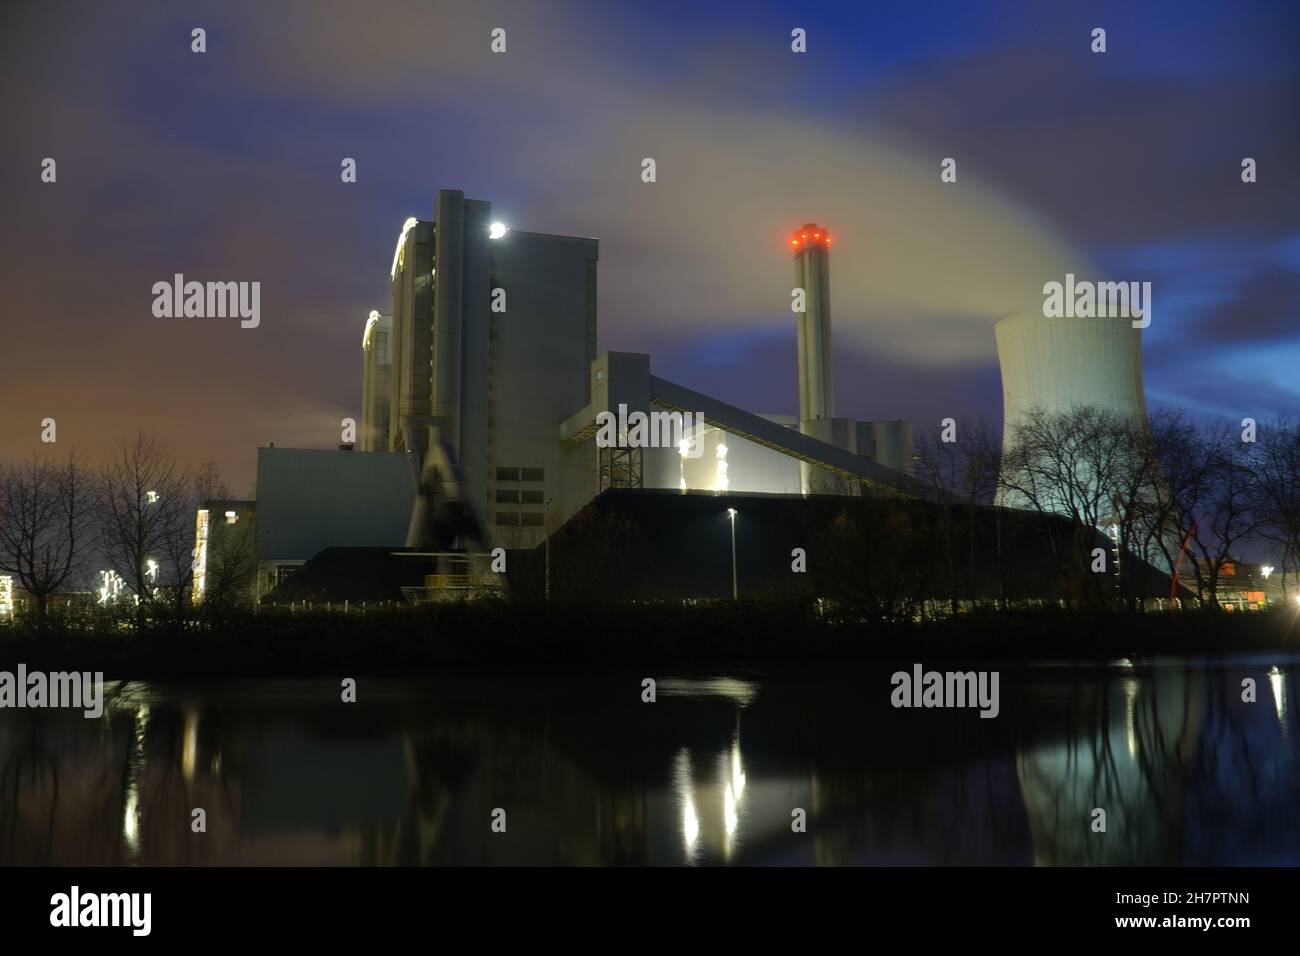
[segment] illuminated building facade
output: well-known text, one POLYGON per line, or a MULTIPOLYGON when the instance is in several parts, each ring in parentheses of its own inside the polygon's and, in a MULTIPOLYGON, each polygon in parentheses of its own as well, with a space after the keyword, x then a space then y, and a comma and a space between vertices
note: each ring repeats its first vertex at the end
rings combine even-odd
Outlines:
POLYGON ((589 400, 588 371, 596 355, 596 289, 598 240, 519 231, 493 222, 490 202, 468 199, 457 189, 438 192, 434 221, 407 220, 399 237, 392 270, 393 304, 387 450, 408 453, 419 477, 419 491, 405 542, 414 547, 465 545, 472 536, 513 547, 532 546, 596 493, 595 458, 590 448, 565 447, 555 439, 559 422, 589 400), (444 521, 448 501, 455 504, 461 523, 444 521))
MULTIPOLYGON (((928 495, 911 477, 911 425, 835 418, 829 305, 829 236, 815 225, 808 244, 795 237, 796 279, 808 286, 807 311, 798 317, 799 416, 757 415, 651 374, 648 354, 597 351, 597 240, 516 230, 494 220, 491 203, 441 189, 432 220, 405 219, 390 263, 392 315, 372 311, 364 327, 359 451, 261 448, 258 457, 257 555, 263 592, 325 548, 403 547, 431 557, 498 547, 531 549, 604 490, 614 488, 850 494, 867 487, 928 495), (640 447, 625 430, 612 445, 596 440, 600 416, 621 409, 646 415, 691 417, 692 440, 640 447)), ((212 514, 205 528, 200 515, 195 552, 212 549, 212 514)))
POLYGON ((15 598, 13 577, 8 575, 0 575, 0 620, 12 620, 15 612, 15 598))
POLYGON ((255 567, 253 558, 256 529, 255 502, 245 499, 212 499, 204 502, 197 511, 191 598, 198 605, 214 592, 224 599, 235 597, 247 600, 253 593, 255 567))
POLYGON ((363 338, 362 412, 360 426, 360 446, 362 451, 387 451, 389 442, 392 361, 390 343, 392 332, 392 317, 372 311, 367 321, 363 338))

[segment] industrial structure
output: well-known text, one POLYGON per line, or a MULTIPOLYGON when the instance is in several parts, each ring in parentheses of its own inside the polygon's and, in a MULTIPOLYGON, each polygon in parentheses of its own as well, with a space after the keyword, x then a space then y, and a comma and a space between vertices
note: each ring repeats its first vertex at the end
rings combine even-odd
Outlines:
POLYGON ((910 424, 836 419, 830 325, 829 234, 812 224, 795 234, 795 277, 806 303, 797 320, 800 396, 798 421, 756 415, 650 374, 650 356, 634 353, 597 353, 596 273, 598 240, 524 232, 493 222, 490 203, 442 189, 433 221, 406 220, 392 262, 393 311, 385 355, 383 315, 374 312, 367 321, 363 354, 363 451, 379 450, 380 409, 388 408, 385 450, 407 454, 418 477, 416 501, 405 542, 408 547, 439 550, 479 545, 532 546, 607 487, 686 488, 779 492, 850 491, 864 483, 912 492, 910 424), (593 440, 599 414, 621 408, 648 413, 702 413, 706 425, 687 438, 688 447, 643 447, 625 441, 599 448, 593 440))
POLYGON ((493 225, 488 201, 466 200, 459 190, 442 190, 438 194, 434 221, 407 220, 398 241, 392 265, 393 321, 388 451, 407 453, 418 476, 418 494, 405 542, 410 547, 440 549, 498 540, 514 546, 539 541, 550 521, 565 515, 594 494, 594 456, 589 449, 566 448, 556 440, 557 422, 589 399, 588 372, 596 350, 596 240, 526 232, 493 225), (554 503, 559 513, 548 518, 548 503, 554 503))
POLYGON ((392 316, 372 311, 367 321, 363 337, 363 371, 362 388, 361 449, 367 452, 388 451, 390 420, 390 397, 392 369, 390 342, 392 331, 392 316))
POLYGON ((1004 437, 1012 434, 1030 411, 1063 412, 1080 405, 1089 405, 1128 416, 1146 417, 1141 360, 1141 332, 1128 317, 1046 317, 1039 310, 1008 315, 994 325, 1004 398, 1004 437))
POLYGON ((210 499, 202 502, 196 514, 194 559, 191 592, 192 600, 196 605, 216 595, 221 599, 247 600, 254 597, 258 584, 273 586, 273 582, 258 582, 254 580, 255 565, 256 511, 254 502, 246 499, 210 499))
MULTIPOLYGON (((1146 419, 1141 360, 1141 331, 1129 317, 1056 317, 1037 310, 1008 315, 994 325, 1004 398, 1003 459, 1005 463, 1019 430, 1034 411, 1058 415, 1085 405, 1141 422, 1146 419)), ((1011 494, 1004 493, 999 502, 1008 506, 1025 506, 1011 494)))
POLYGON ((517 230, 493 220, 491 203, 441 189, 432 219, 407 218, 399 233, 390 268, 392 312, 371 311, 362 334, 361 410, 358 443, 331 450, 261 448, 258 455, 257 521, 261 592, 325 548, 401 547, 449 566, 450 555, 481 555, 491 548, 530 549, 608 488, 762 492, 790 495, 859 493, 865 489, 914 497, 931 493, 911 476, 911 426, 908 422, 859 421, 836 417, 831 330, 828 232, 812 223, 792 235, 796 286, 803 298, 795 320, 799 387, 797 414, 758 415, 652 374, 648 354, 597 351, 597 240, 517 230), (687 412, 697 424, 673 444, 637 442, 626 430, 604 446, 596 441, 598 417, 619 408, 680 422, 687 412))

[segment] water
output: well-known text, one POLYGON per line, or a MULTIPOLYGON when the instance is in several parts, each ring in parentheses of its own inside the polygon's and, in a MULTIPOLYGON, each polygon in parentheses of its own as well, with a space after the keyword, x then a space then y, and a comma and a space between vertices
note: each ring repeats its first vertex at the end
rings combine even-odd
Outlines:
POLYGON ((1294 708, 1296 658, 1276 655, 1215 662, 1174 660, 1093 668, 1048 666, 1002 671, 999 718, 980 720, 976 711, 896 710, 889 706, 891 668, 822 670, 758 680, 738 673, 701 679, 658 676, 658 702, 641 702, 641 674, 564 679, 460 677, 423 681, 360 680, 357 704, 343 704, 337 682, 123 685, 98 721, 65 712, 0 711, 0 864, 123 865, 793 864, 798 865, 1279 865, 1300 863, 1300 730, 1294 708), (1257 703, 1240 701, 1245 676, 1257 680, 1257 703), (191 832, 193 808, 205 810, 207 833, 191 832), (1106 810, 1106 833, 1092 833, 1093 808, 1106 810), (491 829, 495 809, 505 810, 505 833, 491 829), (799 809, 806 815, 807 833, 791 832, 799 809))

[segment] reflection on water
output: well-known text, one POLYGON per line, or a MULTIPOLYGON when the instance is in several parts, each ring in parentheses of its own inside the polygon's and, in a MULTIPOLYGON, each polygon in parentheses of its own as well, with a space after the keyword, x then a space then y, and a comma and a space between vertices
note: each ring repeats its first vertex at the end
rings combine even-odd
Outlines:
POLYGON ((0 864, 118 865, 157 864, 454 865, 458 864, 1175 865, 1295 864, 1300 861, 1300 771, 1292 706, 1296 660, 1273 660, 1119 662, 1095 671, 1056 666, 1003 672, 1000 718, 981 721, 975 711, 895 710, 889 706, 891 668, 753 680, 729 676, 659 679, 657 703, 642 703, 639 677, 515 680, 362 681, 359 704, 342 704, 333 681, 218 685, 116 685, 98 722, 71 713, 0 713, 0 864), (1241 702, 1244 677, 1257 680, 1259 703, 1241 702), (508 811, 507 833, 491 832, 494 807, 508 811), (206 812, 207 833, 191 832, 191 811, 206 812), (1106 810, 1106 833, 1091 830, 1094 808, 1106 810), (802 810, 807 832, 791 828, 802 810))

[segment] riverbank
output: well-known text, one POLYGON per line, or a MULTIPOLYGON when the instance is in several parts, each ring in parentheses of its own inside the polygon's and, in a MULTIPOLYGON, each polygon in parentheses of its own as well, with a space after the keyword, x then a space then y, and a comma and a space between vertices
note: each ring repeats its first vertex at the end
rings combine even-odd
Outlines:
POLYGON ((100 670, 110 679, 297 677, 348 675, 412 676, 465 668, 501 673, 594 672, 667 666, 685 672, 732 666, 776 674, 805 663, 847 661, 1061 661, 1105 663, 1119 658, 1300 649, 1297 613, 1285 608, 1263 613, 1124 614, 1058 610, 978 611, 932 621, 883 623, 819 616, 810 606, 743 602, 528 606, 506 602, 461 603, 348 611, 268 609, 135 632, 121 628, 52 626, 42 633, 0 627, 0 666, 22 663, 41 670, 100 670))

